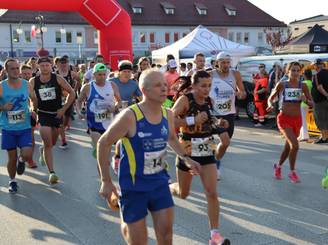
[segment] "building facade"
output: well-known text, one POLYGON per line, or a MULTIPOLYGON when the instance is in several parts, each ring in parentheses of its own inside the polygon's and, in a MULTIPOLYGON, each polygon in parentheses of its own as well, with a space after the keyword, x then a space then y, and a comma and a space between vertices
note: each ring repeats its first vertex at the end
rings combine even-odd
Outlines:
MULTIPOLYGON (((123 8, 127 10, 131 17, 132 23, 132 35, 134 54, 136 56, 150 55, 151 51, 171 44, 183 37, 200 24, 232 41, 252 46, 264 48, 270 48, 266 41, 264 29, 269 27, 274 31, 281 31, 287 34, 287 26, 264 12, 245 0, 231 0, 228 5, 224 1, 218 0, 180 1, 176 0, 166 1, 154 0, 150 1, 144 0, 118 0, 123 8)), ((96 30, 91 26, 77 13, 47 12, 21 11, 10 10, 0 17, 0 30, 2 34, 0 38, 0 60, 7 56, 22 57, 34 56, 36 50, 42 46, 41 34, 37 33, 35 37, 31 31, 32 25, 38 25, 34 18, 40 14, 44 17, 45 27, 43 27, 43 46, 53 55, 61 55, 66 54, 76 59, 91 59, 97 52, 97 44, 98 40, 96 30)))
POLYGON ((292 34, 292 37, 296 37, 306 32, 310 29, 316 24, 317 24, 323 28, 328 31, 328 16, 322 15, 317 15, 319 16, 315 16, 300 20, 291 22, 289 25, 290 30, 292 34))

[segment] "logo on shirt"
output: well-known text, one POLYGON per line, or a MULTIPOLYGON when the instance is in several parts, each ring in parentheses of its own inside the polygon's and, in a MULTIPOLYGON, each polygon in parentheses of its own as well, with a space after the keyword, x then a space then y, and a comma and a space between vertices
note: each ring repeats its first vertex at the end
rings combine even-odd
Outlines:
POLYGON ((148 151, 153 149, 153 141, 151 140, 143 140, 143 146, 144 150, 148 151))
POLYGON ((163 126, 161 130, 161 135, 167 135, 168 133, 168 131, 164 125, 163 126))
POLYGON ((138 132, 138 136, 141 138, 148 137, 152 136, 152 133, 150 133, 138 132))

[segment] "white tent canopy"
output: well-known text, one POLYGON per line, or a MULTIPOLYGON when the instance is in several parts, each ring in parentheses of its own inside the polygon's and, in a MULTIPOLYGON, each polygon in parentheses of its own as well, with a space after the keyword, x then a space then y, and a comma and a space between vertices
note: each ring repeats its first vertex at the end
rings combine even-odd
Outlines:
POLYGON ((200 52, 204 53, 206 57, 215 57, 218 53, 222 51, 226 51, 230 53, 233 58, 255 55, 256 52, 254 47, 244 45, 230 41, 210 31, 206 28, 200 25, 185 37, 170 45, 166 47, 156 50, 152 51, 152 57, 153 61, 157 63, 161 63, 165 62, 166 56, 170 54, 174 55, 177 60, 181 59, 192 58, 196 52, 200 52))

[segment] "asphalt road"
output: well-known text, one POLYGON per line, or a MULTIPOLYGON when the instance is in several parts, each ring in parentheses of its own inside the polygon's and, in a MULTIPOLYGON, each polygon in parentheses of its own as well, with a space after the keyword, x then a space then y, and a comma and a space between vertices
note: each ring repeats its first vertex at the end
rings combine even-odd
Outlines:
MULTIPOLYGON (((278 133, 270 129, 256 129, 244 118, 238 122, 232 144, 222 163, 223 178, 218 184, 221 206, 221 233, 230 239, 233 244, 272 244, 276 245, 295 244, 328 244, 328 190, 321 189, 320 182, 325 168, 328 164, 328 145, 317 145, 302 143, 297 162, 297 168, 302 183, 296 184, 290 183, 287 176, 288 162, 283 169, 284 180, 278 181, 272 178, 274 164, 277 160, 284 141, 278 133)), ((17 178, 20 186, 19 193, 15 195, 9 194, 7 189, 8 181, 6 166, 6 152, 0 151, 0 245, 25 244, 90 244, 94 245, 111 244, 116 245, 124 243, 120 233, 119 213, 108 210, 105 202, 98 194, 99 184, 95 161, 91 155, 90 139, 85 132, 85 121, 75 121, 72 129, 68 132, 69 148, 64 151, 55 147, 55 169, 60 178, 60 183, 54 187, 49 185, 46 168, 39 165, 36 170, 28 169, 24 175, 17 178)), ((208 244, 208 224, 206 214, 206 201, 199 178, 195 177, 193 181, 191 196, 186 200, 175 199, 174 245, 208 244)), ((149 237, 150 244, 155 244, 155 237, 150 218, 148 219, 149 237)), ((170 173, 175 180, 174 155, 170 154, 168 160, 172 165, 170 173)), ((34 157, 38 160, 38 150, 34 157)), ((36 143, 40 144, 39 135, 36 143)))

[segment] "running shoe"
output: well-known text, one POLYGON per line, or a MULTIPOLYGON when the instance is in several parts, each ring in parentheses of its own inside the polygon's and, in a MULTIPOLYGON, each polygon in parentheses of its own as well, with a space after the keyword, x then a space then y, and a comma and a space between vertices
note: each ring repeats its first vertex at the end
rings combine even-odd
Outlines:
POLYGON ((120 162, 120 157, 116 156, 114 156, 112 157, 111 166, 113 170, 115 175, 119 174, 118 173, 118 170, 120 162))
POLYGON ((25 163, 23 159, 21 158, 23 157, 19 157, 18 159, 18 163, 17 166, 16 171, 18 175, 22 175, 24 173, 25 169, 25 163))
POLYGON ((221 173, 219 169, 217 169, 217 181, 221 180, 221 173))
POLYGON ((283 179, 282 178, 281 167, 278 166, 278 164, 274 164, 274 177, 279 180, 283 179))
POLYGON ((325 189, 328 188, 328 167, 325 172, 325 176, 323 178, 321 183, 323 188, 325 189))
POLYGON ((57 175, 54 173, 50 173, 49 178, 50 185, 51 183, 52 185, 58 183, 59 179, 57 175))
POLYGON ((68 148, 68 144, 66 142, 62 143, 59 147, 61 149, 66 150, 68 148))
POLYGON ((320 138, 320 139, 314 142, 314 144, 324 144, 328 143, 328 139, 325 139, 325 140, 322 138, 320 138))
POLYGON ((230 245, 230 241, 231 240, 223 238, 219 232, 216 232, 211 235, 211 239, 209 241, 209 245, 230 245))
POLYGON ((299 178, 295 171, 292 171, 288 174, 288 178, 289 177, 291 182, 293 183, 297 183, 300 182, 299 178))
POLYGON ((96 159, 97 159, 97 150, 95 147, 92 152, 92 156, 96 159))
POLYGON ((16 181, 11 181, 10 180, 8 189, 9 193, 15 194, 16 192, 17 194, 18 186, 16 181))
POLYGON ((39 163, 43 166, 45 166, 46 165, 44 157, 44 150, 43 146, 40 146, 39 149, 39 163))
POLYGON ((28 165, 28 167, 34 169, 32 168, 37 168, 37 164, 32 160, 28 160, 30 161, 27 161, 28 165))

